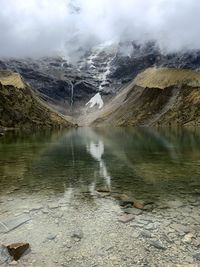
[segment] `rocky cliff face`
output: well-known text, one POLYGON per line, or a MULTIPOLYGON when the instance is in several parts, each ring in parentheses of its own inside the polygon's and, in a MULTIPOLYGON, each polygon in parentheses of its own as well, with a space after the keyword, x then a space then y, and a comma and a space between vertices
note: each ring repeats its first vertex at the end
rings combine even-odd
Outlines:
POLYGON ((69 127, 73 124, 69 122, 63 117, 62 117, 57 113, 45 106, 44 104, 31 89, 30 86, 25 83, 19 74, 6 71, 0 71, 0 127, 5 128, 25 128, 36 127, 40 128, 65 127, 69 127))
POLYGON ((128 42, 126 43, 107 43, 96 46, 86 52, 78 62, 71 64, 63 57, 57 57, 37 59, 22 59, 24 60, 8 59, 0 60, 0 69, 11 70, 20 73, 27 82, 38 92, 40 96, 46 103, 65 115, 72 115, 77 118, 85 114, 91 114, 104 106, 113 97, 120 91, 123 86, 127 84, 142 71, 150 67, 166 67, 182 69, 186 68, 194 70, 199 70, 200 64, 200 51, 194 51, 171 54, 162 53, 157 46, 153 42, 142 45, 139 45, 134 42, 128 42), (99 99, 94 103, 93 99, 99 99), (87 102, 91 104, 86 106, 87 102))
POLYGON ((69 64, 65 58, 61 57, 44 58, 36 60, 28 58, 23 60, 9 59, 0 59, 0 69, 5 69, 19 72, 24 78, 28 82, 37 90, 40 92, 44 99, 50 100, 50 102, 62 104, 66 110, 73 103, 81 101, 87 103, 99 90, 102 96, 110 95, 114 95, 121 85, 133 79, 139 73, 147 68, 154 66, 161 67, 180 68, 184 68, 196 70, 200 69, 200 51, 193 51, 171 54, 164 54, 153 42, 139 45, 134 42, 121 43, 117 44, 112 42, 99 45, 86 52, 84 56, 75 64, 69 64))
POLYGON ((176 125, 195 125, 200 124, 200 73, 190 70, 181 70, 169 68, 150 68, 137 76, 134 81, 107 105, 92 123, 94 125, 136 126, 135 125, 144 126, 167 125, 165 126, 176 125))

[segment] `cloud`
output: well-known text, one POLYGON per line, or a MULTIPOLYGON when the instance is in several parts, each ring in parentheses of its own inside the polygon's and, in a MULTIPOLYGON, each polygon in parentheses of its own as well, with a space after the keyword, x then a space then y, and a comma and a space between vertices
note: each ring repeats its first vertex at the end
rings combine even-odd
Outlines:
POLYGON ((141 43, 151 40, 155 40, 161 49, 171 52, 189 49, 200 49, 200 15, 199 17, 200 4, 200 0, 97 0, 12 0, 1 0, 0 19, 0 57, 9 57, 44 56, 53 54, 62 51, 69 57, 73 55, 79 55, 82 51, 91 47, 92 45, 111 40, 118 41, 136 40, 141 43))

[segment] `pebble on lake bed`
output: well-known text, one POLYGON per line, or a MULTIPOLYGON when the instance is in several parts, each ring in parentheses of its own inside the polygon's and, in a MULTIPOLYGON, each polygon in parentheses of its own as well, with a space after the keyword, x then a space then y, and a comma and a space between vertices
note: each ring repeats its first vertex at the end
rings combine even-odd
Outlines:
POLYGON ((118 221, 123 223, 127 223, 131 221, 135 218, 135 216, 131 214, 125 214, 121 215, 118 219, 118 221))

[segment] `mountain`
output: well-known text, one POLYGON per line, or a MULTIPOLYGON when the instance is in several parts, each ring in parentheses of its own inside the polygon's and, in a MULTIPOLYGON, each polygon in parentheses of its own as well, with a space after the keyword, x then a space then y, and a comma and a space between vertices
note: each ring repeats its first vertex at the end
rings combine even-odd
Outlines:
MULTIPOLYGON (((70 63, 64 56, 58 56, 46 58, 34 59, 29 58, 23 59, 0 59, 0 69, 9 70, 20 73, 25 80, 38 92, 41 98, 64 115, 72 115, 79 118, 79 114, 90 113, 95 110, 85 105, 99 92, 104 103, 108 102, 110 98, 117 94, 123 85, 128 83, 142 71, 150 67, 165 67, 198 70, 200 69, 200 51, 196 50, 188 51, 184 51, 177 53, 167 53, 160 50, 153 41, 143 44, 138 44, 134 42, 118 43, 112 42, 107 42, 96 46, 82 53, 83 54, 78 61, 70 63)), ((99 109, 98 104, 95 109, 99 109)))
POLYGON ((96 114, 96 119, 93 118, 94 121, 89 122, 96 126, 112 126, 110 125, 119 126, 133 126, 137 125, 142 126, 157 126, 161 125, 164 126, 178 125, 182 126, 187 125, 195 125, 200 124, 200 73, 195 71, 185 69, 163 68, 149 68, 141 73, 109 103, 104 108, 100 113, 96 114))
POLYGON ((18 72, 30 85, 38 96, 49 106, 61 114, 73 117, 74 121, 82 125, 88 124, 94 120, 104 107, 125 88, 138 74, 151 67, 164 68, 189 69, 199 71, 200 67, 200 51, 196 50, 188 51, 184 51, 177 53, 167 53, 160 50, 153 41, 143 44, 138 44, 134 42, 114 43, 116 42, 107 42, 96 46, 86 51, 82 51, 81 56, 77 62, 70 62, 62 55, 37 59, 30 58, 20 59, 0 59, 0 69, 8 70, 18 72))
POLYGON ((42 102, 27 83, 25 83, 21 76, 17 73, 15 73, 8 71, 0 71, 0 128, 29 128, 35 127, 39 128, 68 127, 72 126, 72 123, 68 122, 65 118, 49 108, 42 102))

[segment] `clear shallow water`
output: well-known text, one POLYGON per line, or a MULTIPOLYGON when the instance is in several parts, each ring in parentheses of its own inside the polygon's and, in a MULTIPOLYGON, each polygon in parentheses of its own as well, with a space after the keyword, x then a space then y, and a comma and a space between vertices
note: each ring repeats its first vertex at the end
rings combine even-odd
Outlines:
MULTIPOLYGON (((65 266, 64 261, 73 266, 111 266, 108 258, 97 264, 89 262, 89 258, 99 256, 102 261, 102 254, 96 249, 100 246, 113 245, 113 237, 116 241, 120 236, 118 232, 120 228, 115 228, 116 215, 120 214, 121 210, 117 202, 113 199, 99 198, 93 197, 96 188, 103 187, 119 194, 125 194, 137 200, 153 202, 155 210, 163 207, 168 201, 177 200, 183 201, 186 210, 192 202, 198 206, 200 186, 200 129, 191 129, 187 130, 173 129, 168 130, 164 129, 158 131, 144 128, 140 129, 129 128, 125 129, 102 129, 80 128, 66 131, 50 132, 16 133, 8 133, 0 139, 0 221, 5 222, 7 218, 12 219, 23 214, 30 216, 30 221, 7 233, 0 233, 2 242, 10 242, 27 241, 31 243, 33 254, 25 256, 25 262, 21 265, 26 267, 29 262, 35 266, 43 266, 44 262, 48 266, 65 266), (78 248, 78 257, 76 249, 70 250, 73 245, 71 240, 72 232, 81 229, 87 236, 78 248), (110 234, 114 235, 108 241, 105 237, 110 234), (97 237, 102 230, 106 236, 97 237)), ((125 256, 121 256, 118 262, 124 266, 120 260, 125 256)), ((115 258, 117 252, 113 252, 115 258)), ((121 229, 123 234, 125 229, 121 229)))

